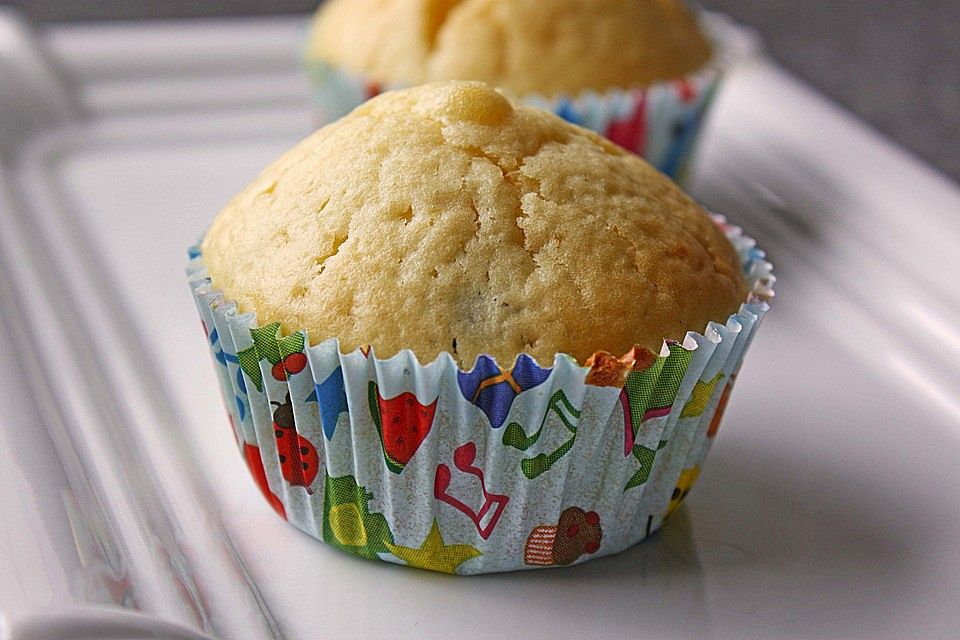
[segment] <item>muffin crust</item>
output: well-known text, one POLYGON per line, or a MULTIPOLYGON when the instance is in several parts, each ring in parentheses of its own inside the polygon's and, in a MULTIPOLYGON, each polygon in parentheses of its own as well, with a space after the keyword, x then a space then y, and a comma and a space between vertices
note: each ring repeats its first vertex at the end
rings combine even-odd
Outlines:
POLYGON ((705 212, 668 179, 640 159, 596 135, 544 111, 518 105, 481 82, 449 82, 383 94, 304 140, 269 166, 219 213, 201 245, 211 281, 245 311, 256 311, 259 324, 279 321, 287 332, 306 328, 312 344, 337 336, 344 351, 370 344, 381 358, 409 347, 423 363, 448 350, 466 367, 480 354, 493 355, 505 367, 522 351, 547 364, 561 351, 583 362, 598 349, 620 354, 637 344, 657 351, 664 338, 680 339, 689 330, 702 331, 709 320, 724 322, 747 297, 735 250, 705 212))

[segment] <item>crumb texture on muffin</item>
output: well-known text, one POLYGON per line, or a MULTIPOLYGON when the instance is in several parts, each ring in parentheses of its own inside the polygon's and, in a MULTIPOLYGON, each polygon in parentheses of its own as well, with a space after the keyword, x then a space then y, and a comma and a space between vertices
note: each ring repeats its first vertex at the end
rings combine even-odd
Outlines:
POLYGON ((344 352, 370 343, 381 358, 409 347, 424 363, 446 350, 467 367, 481 354, 493 355, 504 367, 523 351, 547 365, 558 351, 571 354, 582 363, 598 349, 621 355, 636 344, 657 350, 665 338, 681 339, 688 330, 702 331, 709 320, 725 322, 747 296, 735 250, 705 212, 668 179, 640 159, 596 135, 544 111, 520 106, 481 82, 449 82, 382 94, 338 121, 314 133, 269 166, 222 210, 207 233, 201 248, 213 285, 238 302, 242 312, 256 311, 259 323, 281 322, 285 331, 306 329, 313 344, 337 336, 344 352))
POLYGON ((711 45, 681 0, 326 0, 314 21, 306 56, 338 66, 381 83, 410 85, 433 81, 459 79, 481 80, 520 94, 537 93, 550 97, 590 90, 644 86, 659 80, 681 77, 704 66, 711 57, 711 45))

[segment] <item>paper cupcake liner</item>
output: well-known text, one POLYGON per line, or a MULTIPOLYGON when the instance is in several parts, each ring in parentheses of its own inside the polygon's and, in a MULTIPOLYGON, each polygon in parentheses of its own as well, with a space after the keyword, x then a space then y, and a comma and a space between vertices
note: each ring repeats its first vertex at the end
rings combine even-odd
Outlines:
POLYGON ((382 360, 369 348, 342 354, 335 338, 311 346, 305 331, 281 336, 278 324, 261 325, 211 286, 198 248, 191 251, 190 283, 217 366, 221 388, 237 440, 256 483, 277 513, 305 532, 351 554, 444 572, 470 574, 572 564, 624 550, 656 530, 689 491, 707 454, 735 376, 772 296, 772 268, 754 242, 717 218, 738 251, 752 294, 726 324, 710 323, 702 334, 688 333, 683 342, 666 341, 659 355, 636 348, 621 359, 599 352, 582 367, 572 357, 559 353, 548 368, 523 353, 508 370, 482 355, 470 370, 460 369, 448 352, 423 365, 409 349, 382 360))
MULTIPOLYGON (((723 73, 734 59, 747 48, 745 33, 720 16, 703 13, 700 23, 715 45, 715 56, 705 67, 684 77, 655 83, 642 88, 609 90, 604 92, 588 91, 578 95, 549 98, 535 94, 520 96, 521 102, 550 111, 573 123, 595 131, 643 157, 662 172, 674 178, 681 178, 723 73)), ((319 124, 327 124, 345 115, 368 99, 386 90, 404 88, 403 84, 381 84, 318 60, 305 60, 305 68, 310 81, 319 124)))

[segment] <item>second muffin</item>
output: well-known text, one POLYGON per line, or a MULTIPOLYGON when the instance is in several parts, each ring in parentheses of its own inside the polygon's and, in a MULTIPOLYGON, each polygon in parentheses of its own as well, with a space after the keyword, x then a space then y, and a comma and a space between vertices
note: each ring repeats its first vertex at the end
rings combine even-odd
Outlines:
POLYGON ((696 18, 677 0, 377 0, 327 0, 316 15, 305 55, 324 122, 335 119, 385 88, 397 88, 430 81, 460 79, 486 81, 604 135, 647 158, 662 171, 675 176, 685 163, 719 75, 721 56, 696 18))

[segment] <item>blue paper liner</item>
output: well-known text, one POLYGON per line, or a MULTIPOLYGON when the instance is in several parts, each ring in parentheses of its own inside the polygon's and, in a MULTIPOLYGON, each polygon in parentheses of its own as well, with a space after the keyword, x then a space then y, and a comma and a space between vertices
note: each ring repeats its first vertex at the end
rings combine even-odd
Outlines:
POLYGON ((277 325, 259 326, 254 314, 241 312, 210 285, 199 249, 192 249, 188 277, 208 337, 234 433, 256 482, 276 512, 303 531, 349 553, 438 571, 467 574, 567 565, 622 551, 656 530, 690 490, 710 448, 734 379, 772 297, 772 267, 752 240, 717 217, 739 254, 751 296, 725 324, 710 323, 702 333, 688 333, 682 342, 665 342, 659 354, 635 350, 621 359, 597 355, 586 366, 561 353, 547 367, 523 353, 508 370, 482 355, 469 370, 460 369, 448 352, 423 365, 409 349, 382 360, 370 349, 342 353, 336 338, 311 346, 305 331, 282 336, 277 325))

